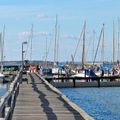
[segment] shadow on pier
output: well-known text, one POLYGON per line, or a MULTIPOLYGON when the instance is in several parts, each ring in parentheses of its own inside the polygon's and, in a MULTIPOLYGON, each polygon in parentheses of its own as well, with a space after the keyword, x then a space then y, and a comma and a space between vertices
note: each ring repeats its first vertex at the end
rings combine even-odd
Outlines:
POLYGON ((55 92, 41 79, 36 75, 34 73, 30 73, 28 76, 28 83, 26 82, 22 82, 19 93, 16 103, 16 104, 13 115, 13 120, 50 120, 81 120, 83 119, 79 112, 78 112, 71 107, 59 94, 55 92))
MULTIPOLYGON (((46 98, 47 95, 43 92, 45 91, 39 90, 41 89, 37 86, 40 84, 44 85, 44 87, 48 90, 46 91, 52 92, 56 94, 58 93, 56 93, 52 90, 48 87, 50 86, 48 86, 43 82, 45 81, 40 80, 40 83, 36 83, 35 80, 36 79, 40 79, 35 75, 31 75, 30 73, 31 83, 33 88, 35 92, 37 92, 39 94, 39 98, 42 103, 41 106, 42 107, 44 112, 45 112, 48 119, 49 120, 54 120, 52 119, 57 120, 57 116, 53 111, 53 110, 50 106, 49 107, 50 103, 46 98), (52 114, 52 118, 51 116, 52 114)), ((80 120, 81 116, 78 112, 73 109, 69 104, 58 95, 54 100, 58 99, 57 100, 56 103, 58 100, 62 102, 64 107, 68 109, 67 110, 71 112, 71 115, 72 113, 75 119, 76 120, 80 120), (77 117, 76 115, 77 113, 77 117)))
MULTIPOLYGON (((52 120, 52 119, 57 120, 57 116, 56 115, 53 111, 51 107, 49 107, 49 101, 44 97, 46 96, 42 91, 41 92, 37 86, 38 83, 35 83, 35 80, 31 74, 30 73, 31 82, 33 83, 31 83, 34 90, 34 91, 38 93, 40 101, 42 102, 41 107, 42 107, 44 112, 47 116, 48 120, 52 120), (52 114, 52 118, 51 119, 51 114, 52 114), (49 115, 49 113, 50 113, 50 114, 49 115)), ((42 82, 38 84, 43 84, 46 86, 47 90, 48 88, 44 83, 43 81, 39 81, 42 82)))

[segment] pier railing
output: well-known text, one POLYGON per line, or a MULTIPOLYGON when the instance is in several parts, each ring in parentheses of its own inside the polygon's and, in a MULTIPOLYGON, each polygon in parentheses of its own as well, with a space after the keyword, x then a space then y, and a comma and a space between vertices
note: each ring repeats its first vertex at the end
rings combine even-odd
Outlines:
POLYGON ((19 92, 19 86, 21 82, 22 78, 22 68, 17 75, 12 83, 11 83, 9 88, 5 95, 1 98, 0 103, 0 120, 3 120, 1 119, 6 120, 10 120, 12 116, 13 111, 15 106, 15 102, 18 94, 19 92))

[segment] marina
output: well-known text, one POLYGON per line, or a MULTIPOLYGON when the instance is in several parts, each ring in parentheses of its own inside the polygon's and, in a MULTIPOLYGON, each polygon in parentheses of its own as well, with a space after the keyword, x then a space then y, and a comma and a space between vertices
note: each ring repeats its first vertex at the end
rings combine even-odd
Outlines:
POLYGON ((1 0, 0 3, 0 73, 0 120, 119 120, 120 118, 120 51, 120 15, 119 11, 120 7, 120 0, 113 1, 101 0, 62 0, 58 1, 54 0, 22 0, 18 1, 14 0, 1 0))
POLYGON ((26 83, 22 83, 21 85, 21 89, 20 89, 18 97, 16 101, 16 104, 13 115, 13 120, 17 120, 20 118, 24 120, 31 120, 36 119, 43 120, 41 119, 47 120, 47 119, 51 120, 55 119, 54 120, 60 119, 60 120, 64 119, 69 120, 81 120, 88 115, 84 116, 81 116, 81 115, 78 111, 74 109, 63 99, 61 95, 60 95, 44 83, 44 80, 43 80, 39 78, 34 74, 29 74, 28 79, 28 84, 26 83))
POLYGON ((66 119, 73 120, 73 119, 77 120, 81 119, 82 120, 86 119, 84 120, 90 119, 88 120, 92 120, 94 119, 90 116, 88 114, 78 107, 67 98, 55 88, 51 85, 43 78, 39 75, 34 73, 30 73, 26 76, 21 74, 21 70, 18 75, 17 75, 15 79, 10 85, 9 89, 1 99, 0 110, 0 117, 4 119, 11 119, 15 120, 24 119, 22 120, 31 119, 46 119, 44 120, 51 119, 66 119), (22 81, 22 78, 20 77, 27 77, 28 81, 22 81))
MULTIPOLYGON (((52 70, 51 67, 47 68, 48 66, 44 69, 43 65, 39 70, 39 65, 31 65, 24 64, 18 71, 17 69, 17 74, 10 77, 11 75, 12 74, 8 75, 9 82, 9 86, 6 90, 6 86, 1 96, 0 113, 1 118, 8 120, 17 120, 21 119, 23 120, 32 119, 36 120, 41 119, 48 120, 46 119, 55 120, 59 119, 78 120, 92 120, 97 119, 95 120, 107 119, 112 112, 108 108, 104 107, 104 99, 101 104, 95 100, 102 99, 104 95, 110 94, 111 93, 107 93, 103 90, 108 90, 108 92, 113 89, 119 89, 120 84, 120 80, 119 82, 120 77, 118 74, 114 75, 110 74, 107 77, 106 75, 100 76, 89 76, 92 75, 96 75, 94 74, 89 69, 89 72, 83 75, 86 75, 82 77, 78 77, 72 76, 76 73, 70 72, 69 67, 69 65, 66 69, 66 65, 61 67, 66 71, 64 72, 66 73, 62 74, 61 69, 52 74, 52 70), (99 104, 101 105, 100 111, 98 111, 100 109, 95 107, 100 105, 99 104), (90 113, 89 109, 91 109, 95 112, 90 113), (103 114, 103 112, 100 112, 104 110, 101 109, 105 109, 103 114), (85 106, 89 104, 88 108, 85 106), (91 96, 89 95, 93 96, 95 97, 89 97, 91 96), (85 102, 84 104, 81 102, 85 102), (96 113, 98 113, 97 115, 96 117, 96 113), (88 92, 91 91, 90 93, 88 92), (97 93, 98 90, 98 95, 97 93), (88 102, 91 101, 90 103, 88 102)), ((114 120, 118 120, 119 116, 117 112, 114 112, 112 116, 114 120)), ((116 103, 114 106, 115 101, 114 103, 109 103, 115 107, 116 107, 116 103)), ((119 95, 119 91, 117 95, 118 96, 119 95)), ((106 97, 105 100, 107 100, 108 101, 106 97)))
MULTIPOLYGON (((101 91, 101 95, 99 96, 104 96, 103 91, 108 89, 110 92, 109 88, 114 87, 118 88, 120 85, 120 77, 117 72, 113 74, 110 73, 97 76, 93 70, 86 66, 85 67, 82 74, 84 76, 76 76, 78 73, 73 71, 75 70, 70 68, 72 66, 68 65, 57 65, 60 67, 50 67, 55 65, 51 64, 50 65, 46 67, 39 64, 24 64, 21 68, 17 67, 16 72, 16 74, 11 74, 11 73, 7 75, 8 83, 8 88, 3 90, 4 92, 1 96, 0 113, 0 117, 7 120, 17 120, 21 119, 23 120, 32 119, 36 120, 41 119, 48 120, 46 119, 55 120, 59 119, 78 120, 92 120, 96 119, 99 120, 104 118, 105 119, 107 118, 103 113, 99 114, 99 119, 95 114, 99 111, 95 111, 95 113, 90 113, 87 109, 95 109, 97 103, 95 98, 99 99, 103 99, 97 96, 97 92, 94 96, 94 100, 91 98, 87 97, 87 93, 89 96, 89 91, 92 90, 91 95, 94 94, 94 89, 98 91, 99 93, 99 89, 101 91), (93 104, 88 105, 91 107, 86 108, 82 102, 84 101, 85 105, 90 103, 88 102, 93 100, 93 104), (73 97, 69 97, 71 93, 72 90, 73 94, 73 97), (84 94, 84 90, 86 90, 85 92, 85 96, 81 95, 84 94), (52 68, 54 68, 54 72, 53 73, 52 68), (78 101, 76 103, 76 96, 78 101), (80 89, 81 93, 79 94, 78 95, 80 89), (89 99, 87 104, 87 99, 85 98, 89 99), (64 70, 64 74, 63 72, 62 70, 64 70), (81 108, 81 104, 83 105, 81 108)), ((117 120, 119 117, 118 113, 114 113, 113 116, 114 119, 117 120)), ((105 109, 105 115, 109 113, 110 115, 111 111, 106 108, 105 109)), ((79 72, 81 74, 82 70, 80 68, 79 72)), ((100 103, 101 107, 105 105, 101 103, 100 103)), ((105 108, 100 108, 100 110, 104 109, 105 108)), ((16 70, 11 70, 14 72, 16 70)), ((109 94, 111 93, 107 93, 105 94, 109 94)), ((99 110, 99 108, 97 109, 95 110, 99 110)))
MULTIPOLYGON (((18 74, 12 74, 14 75, 8 74, 9 86, 6 91, 4 89, 4 92, 2 96, 1 95, 0 114, 1 118, 8 120, 11 119, 16 120, 23 119, 21 120, 33 119, 35 120, 40 119, 44 119, 45 120, 49 119, 54 120, 60 119, 79 120, 79 119, 84 120, 91 120, 95 119, 99 120, 104 118, 105 119, 107 118, 101 111, 98 119, 94 114, 98 112, 93 113, 89 112, 84 105, 82 102, 86 100, 85 104, 88 104, 86 98, 88 98, 86 94, 88 94, 89 95, 89 90, 93 90, 90 95, 93 96, 92 94, 94 94, 94 89, 98 91, 103 91, 100 93, 104 96, 105 94, 101 93, 108 88, 105 87, 109 87, 108 90, 109 92, 109 88, 114 87, 118 88, 120 85, 120 76, 117 74, 112 74, 97 76, 89 67, 85 69, 85 72, 83 72, 84 76, 73 76, 77 74, 73 72, 70 71, 75 71, 69 68, 71 66, 62 65, 62 67, 56 69, 56 73, 54 68, 54 73, 52 73, 51 65, 46 67, 40 65, 40 69, 38 64, 24 64, 20 69, 16 69, 17 73, 18 74), (73 91, 73 97, 69 97, 71 93, 69 90, 73 91), (81 95, 84 94, 85 89, 87 93, 85 93, 85 97, 81 95), (80 89, 81 93, 77 95, 80 89), (62 74, 62 70, 64 70, 64 74, 62 74), (76 103, 76 96, 78 100, 76 103), (80 99, 81 100, 79 105, 79 103, 80 99), (82 108, 80 105, 82 104, 82 108), (68 90, 69 92, 66 91, 68 90)), ((89 104, 89 100, 94 101, 92 105, 94 106, 89 105, 91 109, 94 109, 95 106, 94 103, 97 104, 95 99, 89 98, 88 103, 89 104)), ((115 115, 118 113, 116 113, 112 115, 114 119, 119 118, 119 116, 115 115)), ((106 107, 105 114, 105 115, 111 111, 109 109, 108 112, 106 107)), ((97 95, 94 95, 95 98, 100 99, 97 95)), ((99 110, 103 109, 105 108, 99 108, 101 109, 99 110)))
MULTIPOLYGON (((1 96, 0 113, 1 118, 16 120, 33 119, 35 120, 40 119, 49 119, 53 120, 58 119, 69 119, 73 120, 73 119, 77 120, 81 119, 82 120, 90 120, 97 119, 99 120, 104 118, 105 119, 108 117, 101 113, 98 118, 94 115, 96 112, 96 110, 94 114, 87 110, 89 109, 99 109, 98 107, 94 108, 96 103, 97 105, 95 98, 100 99, 96 91, 96 95, 92 95, 93 94, 95 93, 94 90, 100 92, 100 96, 105 95, 104 90, 111 89, 113 89, 108 87, 112 87, 118 89, 119 89, 120 84, 119 79, 120 79, 119 75, 100 76, 88 77, 70 77, 70 74, 64 74, 64 75, 59 72, 58 73, 60 74, 54 74, 50 77, 51 70, 47 69, 44 70, 44 74, 40 74, 39 69, 30 65, 26 70, 25 67, 20 69, 20 70, 16 76, 12 77, 13 81, 10 81, 9 86, 7 89, 5 88, 3 95, 1 96), (89 98, 86 95, 87 93, 90 98, 89 94, 91 94, 94 98, 95 99, 89 98), (89 104, 89 107, 84 106, 84 104, 89 104), (89 103, 89 100, 93 102, 94 103, 89 103), (73 92, 72 95, 74 96, 71 96, 71 92, 73 92), (77 97, 77 101, 76 103, 76 98, 73 97, 77 97), (78 93, 80 89, 81 93, 78 93), (83 95, 85 90, 85 96, 83 95), (92 90, 90 93, 87 91, 89 91, 92 90), (86 103, 81 103, 84 101, 86 103), (27 71, 30 70, 29 72, 27 71)), ((116 113, 112 115, 115 120, 120 116, 115 114, 118 114, 116 113)), ((106 107, 105 111, 105 115, 108 114, 106 113, 111 114, 109 109, 108 112, 106 107)), ((99 108, 101 109, 99 110, 103 109, 105 108, 99 108)))

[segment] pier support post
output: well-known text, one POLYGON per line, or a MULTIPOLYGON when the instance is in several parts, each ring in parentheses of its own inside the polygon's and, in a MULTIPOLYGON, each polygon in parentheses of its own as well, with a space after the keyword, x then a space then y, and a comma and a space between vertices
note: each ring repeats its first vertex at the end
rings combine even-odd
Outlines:
POLYGON ((75 78, 73 78, 73 85, 74 89, 76 86, 75 82, 75 78))
POLYGON ((96 80, 98 81, 98 87, 100 87, 100 79, 96 80))

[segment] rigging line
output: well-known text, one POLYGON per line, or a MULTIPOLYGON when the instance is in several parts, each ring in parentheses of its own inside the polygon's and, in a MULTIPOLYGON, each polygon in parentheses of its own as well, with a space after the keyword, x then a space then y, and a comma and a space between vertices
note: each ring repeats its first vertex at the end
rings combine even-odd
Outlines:
POLYGON ((99 40, 97 46, 97 47, 94 58, 93 65, 94 65, 96 59, 99 46, 102 35, 103 29, 103 27, 100 33, 99 40))
POLYGON ((47 40, 47 36, 46 39, 46 43, 45 54, 45 62, 47 62, 47 45, 48 47, 47 43, 48 45, 47 40))
MULTIPOLYGON (((89 48, 90 48, 92 42, 90 40, 87 46, 87 51, 85 57, 86 59, 87 57, 89 48)), ((91 36, 90 38, 92 38, 91 36)))
POLYGON ((95 37, 95 30, 93 30, 93 44, 92 57, 92 63, 94 60, 94 49, 95 37))
POLYGON ((82 29, 80 36, 78 40, 78 42, 73 56, 73 59, 75 59, 76 55, 80 42, 81 39, 83 34, 84 29, 82 29))
POLYGON ((48 56, 50 51, 52 39, 54 38, 53 35, 49 42, 49 46, 47 52, 47 58, 48 56))
POLYGON ((2 68, 3 65, 2 56, 2 43, 3 45, 2 40, 2 33, 0 31, 0 54, 1 62, 0 60, 1 67, 0 71, 3 72, 3 68, 2 70, 3 66, 2 68))

